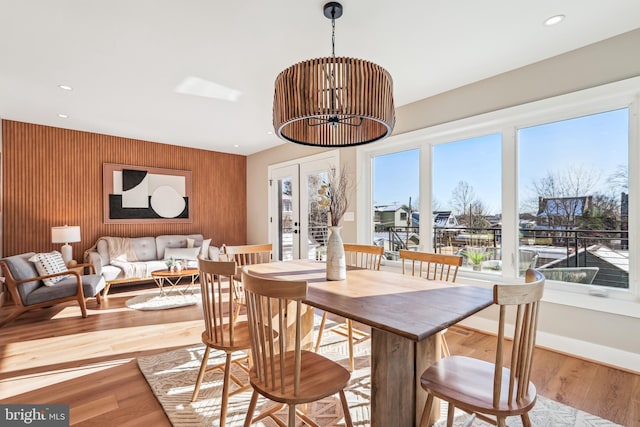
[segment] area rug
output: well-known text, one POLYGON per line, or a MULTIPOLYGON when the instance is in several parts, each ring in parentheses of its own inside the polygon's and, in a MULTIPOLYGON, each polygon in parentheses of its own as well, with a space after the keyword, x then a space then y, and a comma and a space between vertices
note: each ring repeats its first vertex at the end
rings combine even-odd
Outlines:
MULTIPOLYGON (((139 367, 174 427, 191 426, 218 426, 222 384, 222 371, 213 371, 205 375, 197 401, 191 404, 191 397, 204 350, 202 344, 176 350, 152 356, 138 358, 139 367)), ((355 346, 355 367, 350 384, 345 390, 354 426, 370 426, 370 400, 371 391, 369 361, 369 340, 355 346)), ((529 415, 534 426, 572 427, 593 426, 618 426, 606 420, 540 396, 529 415)), ((307 406, 307 414, 322 427, 345 426, 339 398, 335 396, 307 406)), ((230 396, 226 426, 242 426, 251 395, 251 390, 230 396)), ((346 341, 331 333, 324 333, 321 353, 348 367, 348 356, 346 341)), ((210 366, 224 362, 224 353, 211 351, 210 366)), ((255 415, 271 407, 272 403, 260 398, 255 415)), ((455 426, 463 426, 469 415, 461 413, 456 416, 455 426)), ((268 418, 253 425, 267 427, 277 427, 276 423, 268 418)), ((513 417, 507 420, 509 426, 522 426, 520 419, 513 417)), ((246 378, 245 372, 234 366, 234 374, 241 378, 246 378)), ((481 420, 475 419, 472 426, 490 426, 481 420)), ((286 410, 277 415, 286 424, 286 410)), ((447 425, 442 418, 437 424, 438 427, 447 425)), ((446 404, 443 404, 442 413, 446 415, 446 404)))
POLYGON ((173 290, 168 292, 164 296, 159 293, 147 294, 142 294, 127 300, 125 304, 128 308, 139 310, 161 310, 188 306, 195 305, 201 301, 201 295, 197 292, 191 293, 191 291, 186 292, 184 295, 173 290))

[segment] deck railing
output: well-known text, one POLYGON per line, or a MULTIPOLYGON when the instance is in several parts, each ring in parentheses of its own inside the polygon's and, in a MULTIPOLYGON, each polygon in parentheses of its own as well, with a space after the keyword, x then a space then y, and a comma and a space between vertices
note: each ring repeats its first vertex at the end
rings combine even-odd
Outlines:
MULTIPOLYGON (((574 270, 583 273, 589 269, 589 275, 596 267, 599 271, 592 283, 604 286, 628 288, 628 257, 627 253, 629 245, 627 230, 549 229, 519 228, 519 266, 527 265, 530 257, 533 261, 530 266, 543 269, 561 268, 574 270)), ((486 255, 484 269, 489 270, 490 266, 499 271, 502 264, 488 261, 501 261, 502 256, 501 252, 502 232, 501 228, 474 228, 468 227, 448 228, 434 227, 433 232, 435 252, 464 255, 464 249, 470 246, 484 248, 486 255)), ((399 249, 419 248, 419 227, 389 227, 385 232, 387 259, 396 259, 399 249)), ((465 260, 464 268, 471 268, 471 264, 465 260)), ((573 277, 568 272, 565 277, 573 277)))

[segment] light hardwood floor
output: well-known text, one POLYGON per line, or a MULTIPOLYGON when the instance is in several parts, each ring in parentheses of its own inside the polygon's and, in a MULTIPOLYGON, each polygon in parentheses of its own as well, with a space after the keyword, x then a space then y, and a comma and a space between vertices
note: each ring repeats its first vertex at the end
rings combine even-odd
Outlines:
MULTIPOLYGON (((89 318, 79 318, 79 308, 72 303, 28 313, 0 329, 0 403, 69 403, 71 410, 71 426, 171 426, 137 366, 136 357, 165 351, 199 342, 203 326, 198 306, 159 311, 137 311, 126 308, 124 302, 136 294, 158 291, 153 284, 115 288, 101 307, 91 300, 88 305, 89 318)), ((540 394, 626 426, 640 426, 640 376, 630 373, 538 348, 534 361, 533 380, 540 394)), ((448 330, 447 339, 452 352, 490 360, 495 346, 495 337, 455 327, 448 330)))

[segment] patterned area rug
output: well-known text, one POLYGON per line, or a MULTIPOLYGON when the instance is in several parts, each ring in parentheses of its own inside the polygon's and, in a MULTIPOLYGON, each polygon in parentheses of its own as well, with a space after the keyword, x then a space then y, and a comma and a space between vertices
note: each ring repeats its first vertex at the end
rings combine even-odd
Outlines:
MULTIPOLYGON (((190 426, 218 426, 222 384, 222 371, 218 370, 207 373, 202 384, 198 400, 194 403, 190 402, 204 349, 201 344, 138 359, 139 367, 172 423, 175 427, 190 426)), ((352 374, 350 386, 345 390, 354 426, 370 426, 370 409, 369 400, 371 392, 369 360, 369 340, 355 346, 356 368, 352 374)), ((539 395, 535 408, 529 413, 533 426, 573 426, 618 426, 616 424, 543 397, 539 395)), ((322 427, 345 426, 339 398, 335 396, 307 406, 307 414, 322 427)), ((324 333, 321 353, 348 367, 347 342, 336 334, 324 333)), ((251 389, 230 397, 226 426, 239 426, 243 424, 251 393, 251 389)), ((224 362, 224 353, 212 353, 209 360, 210 366, 224 362)), ((260 398, 255 415, 271 407, 274 403, 260 398)), ((463 426, 470 416, 462 412, 456 416, 455 427, 463 426)), ((276 423, 268 418, 253 426, 276 427, 276 423)), ((520 418, 508 418, 508 426, 521 426, 520 418)), ((234 366, 233 373, 240 378, 246 378, 245 372, 234 366)), ((278 412, 278 417, 286 424, 286 410, 278 412)), ((475 419, 471 426, 489 426, 482 421, 475 419)), ((437 424, 438 427, 447 425, 442 418, 437 424)), ((446 418, 446 403, 441 409, 446 418)))
POLYGON ((189 291, 183 295, 174 290, 170 290, 164 296, 159 293, 151 294, 144 294, 131 298, 125 302, 126 306, 132 309, 141 310, 161 310, 194 305, 200 302, 201 298, 199 293, 192 293, 189 291))

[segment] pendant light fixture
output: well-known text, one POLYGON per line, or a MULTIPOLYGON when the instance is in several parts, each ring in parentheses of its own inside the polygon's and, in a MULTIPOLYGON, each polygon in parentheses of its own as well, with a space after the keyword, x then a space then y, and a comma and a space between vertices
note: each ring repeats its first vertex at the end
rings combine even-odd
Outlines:
POLYGON ((380 140, 390 135, 395 124, 395 114, 393 98, 392 78, 384 68, 366 60, 335 56, 335 20, 342 16, 343 10, 342 5, 336 1, 324 4, 324 16, 332 20, 332 56, 307 60, 296 64, 282 71, 276 78, 273 111, 273 119, 274 129, 280 138, 298 144, 321 147, 344 147, 360 145, 380 140))

